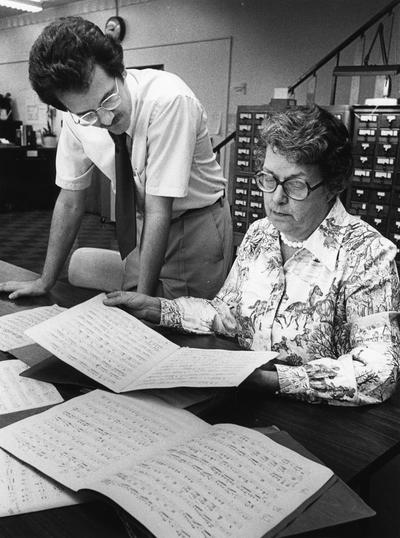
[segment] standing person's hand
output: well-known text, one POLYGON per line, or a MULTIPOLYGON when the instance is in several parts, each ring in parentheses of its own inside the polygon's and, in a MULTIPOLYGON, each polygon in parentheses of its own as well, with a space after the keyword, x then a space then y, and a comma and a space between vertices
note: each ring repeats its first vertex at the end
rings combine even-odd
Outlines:
POLYGON ((9 293, 8 298, 12 300, 25 296, 37 296, 46 294, 50 290, 51 286, 46 285, 41 278, 30 281, 7 281, 0 284, 0 293, 9 293))
POLYGON ((106 306, 121 306, 131 314, 137 318, 146 320, 155 323, 159 323, 161 315, 161 303, 159 298, 153 297, 140 293, 125 291, 115 291, 107 293, 107 297, 103 301, 106 306))

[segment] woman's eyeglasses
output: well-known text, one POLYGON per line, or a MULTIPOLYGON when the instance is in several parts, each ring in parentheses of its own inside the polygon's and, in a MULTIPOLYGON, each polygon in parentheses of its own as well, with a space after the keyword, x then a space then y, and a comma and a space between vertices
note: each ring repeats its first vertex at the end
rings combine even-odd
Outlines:
POLYGON ((310 193, 322 185, 323 181, 311 187, 307 182, 300 179, 292 178, 294 179, 289 178, 283 181, 278 180, 272 173, 261 171, 255 175, 256 182, 260 190, 264 192, 271 193, 275 191, 278 185, 281 185, 285 194, 290 198, 294 200, 301 201, 306 199, 310 193))
POLYGON ((111 111, 115 110, 121 103, 121 97, 118 85, 117 78, 115 78, 116 91, 103 100, 100 105, 96 110, 92 110, 80 116, 69 111, 69 112, 72 117, 74 122, 83 126, 89 126, 93 125, 97 122, 99 118, 98 113, 100 110, 111 111))

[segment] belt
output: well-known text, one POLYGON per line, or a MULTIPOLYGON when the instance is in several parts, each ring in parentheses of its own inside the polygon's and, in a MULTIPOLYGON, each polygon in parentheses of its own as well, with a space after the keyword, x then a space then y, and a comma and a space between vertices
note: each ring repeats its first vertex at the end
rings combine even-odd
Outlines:
POLYGON ((181 218, 185 218, 196 214, 200 214, 200 213, 210 209, 219 204, 222 208, 224 204, 225 195, 222 195, 217 201, 212 204, 211 205, 198 208, 194 208, 186 210, 182 214, 175 218, 171 219, 171 223, 173 223, 178 222, 181 218))

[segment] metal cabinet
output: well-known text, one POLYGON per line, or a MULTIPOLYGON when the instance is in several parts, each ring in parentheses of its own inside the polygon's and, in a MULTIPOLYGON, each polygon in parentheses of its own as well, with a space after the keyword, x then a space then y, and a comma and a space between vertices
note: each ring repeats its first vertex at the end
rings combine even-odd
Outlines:
POLYGON ((400 247, 400 171, 398 154, 399 150, 400 128, 400 106, 388 107, 356 106, 353 108, 354 118, 353 141, 354 163, 354 171, 350 187, 347 192, 346 205, 348 211, 361 217, 400 247))

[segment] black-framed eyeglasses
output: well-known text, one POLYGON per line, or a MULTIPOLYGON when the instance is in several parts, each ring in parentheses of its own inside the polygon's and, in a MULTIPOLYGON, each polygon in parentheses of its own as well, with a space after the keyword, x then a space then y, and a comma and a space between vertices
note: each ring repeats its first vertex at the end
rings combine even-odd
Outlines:
POLYGON ((311 187, 307 181, 295 178, 289 178, 283 181, 281 181, 272 174, 264 171, 260 171, 255 175, 256 183, 261 191, 269 193, 273 193, 276 189, 278 185, 281 185, 285 194, 290 198, 297 201, 301 201, 306 199, 310 193, 322 185, 323 181, 311 187))
POLYGON ((115 110, 121 103, 122 99, 120 93, 118 85, 117 79, 115 76, 115 81, 116 91, 110 95, 101 102, 99 107, 95 110, 89 111, 82 115, 78 115, 68 111, 72 118, 75 123, 85 126, 91 126, 98 122, 99 117, 97 113, 101 110, 104 110, 108 112, 115 110))

